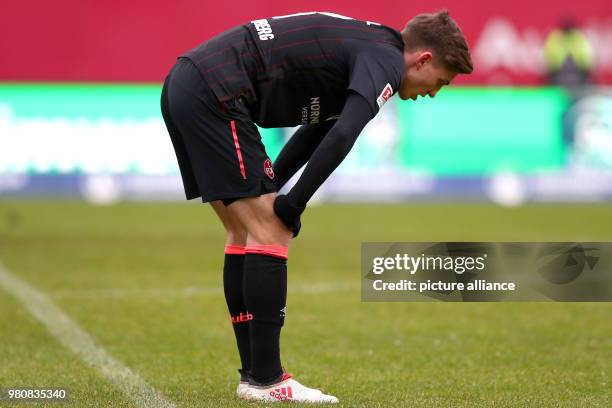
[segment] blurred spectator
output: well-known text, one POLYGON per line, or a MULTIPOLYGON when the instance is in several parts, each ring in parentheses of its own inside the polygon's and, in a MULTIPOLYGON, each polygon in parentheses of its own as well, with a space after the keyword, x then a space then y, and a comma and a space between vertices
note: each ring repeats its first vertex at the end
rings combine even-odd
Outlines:
POLYGON ((590 74, 594 64, 593 53, 587 37, 572 18, 566 17, 561 22, 560 26, 552 31, 548 36, 545 42, 544 52, 545 60, 549 76, 549 80, 551 84, 567 87, 574 87, 588 84, 590 79, 590 74))

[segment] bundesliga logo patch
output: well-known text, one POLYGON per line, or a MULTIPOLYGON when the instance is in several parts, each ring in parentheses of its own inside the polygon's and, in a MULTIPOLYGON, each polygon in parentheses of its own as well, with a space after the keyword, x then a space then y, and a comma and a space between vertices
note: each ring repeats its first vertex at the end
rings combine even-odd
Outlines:
POLYGON ((393 91, 391 86, 388 82, 383 90, 376 100, 379 107, 380 109, 388 99, 393 95, 393 91))
POLYGON ((264 162, 264 164, 263 165, 265 174, 271 179, 275 178, 274 177, 274 173, 271 160, 268 157, 264 162))

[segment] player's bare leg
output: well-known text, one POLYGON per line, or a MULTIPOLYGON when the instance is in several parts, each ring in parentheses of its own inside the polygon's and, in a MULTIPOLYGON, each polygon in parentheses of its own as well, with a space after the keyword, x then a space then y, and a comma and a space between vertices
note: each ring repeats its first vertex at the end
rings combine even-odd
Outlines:
POLYGON ((288 248, 293 234, 289 231, 275 214, 273 210, 273 203, 277 193, 270 193, 258 197, 254 197, 239 199, 225 209, 236 218, 248 233, 246 245, 279 245, 288 248))
POLYGON ((246 244, 247 233, 245 228, 236 217, 231 214, 230 213, 225 205, 219 200, 210 203, 225 228, 227 235, 226 245, 230 245, 245 246, 246 244))

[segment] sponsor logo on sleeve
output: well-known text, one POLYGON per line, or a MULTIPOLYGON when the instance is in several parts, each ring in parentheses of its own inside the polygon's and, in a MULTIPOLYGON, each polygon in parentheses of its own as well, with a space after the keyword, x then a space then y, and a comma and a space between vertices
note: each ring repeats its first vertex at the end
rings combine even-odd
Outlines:
POLYGON ((378 105, 380 109, 384 104, 393 94, 393 90, 390 84, 388 82, 378 97, 376 101, 378 105))

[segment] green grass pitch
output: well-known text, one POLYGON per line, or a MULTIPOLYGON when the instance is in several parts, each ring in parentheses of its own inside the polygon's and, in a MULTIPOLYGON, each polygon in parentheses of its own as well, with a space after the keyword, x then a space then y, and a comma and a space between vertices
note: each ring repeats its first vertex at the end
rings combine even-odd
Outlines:
MULTIPOLYGON (((612 407, 612 303, 361 303, 360 298, 360 242, 371 241, 612 241, 612 207, 603 205, 533 205, 511 209, 482 204, 412 204, 402 205, 327 205, 310 208, 303 218, 303 231, 290 249, 287 317, 281 345, 284 366, 305 384, 334 394, 347 407, 612 407)), ((67 201, 1 201, 0 206, 0 259, 6 268, 46 294, 105 349, 180 407, 260 406, 236 400, 238 358, 221 288, 224 234, 210 207, 195 203, 131 203, 102 207, 67 201)), ((70 401, 52 407, 113 407, 134 406, 126 396, 59 343, 12 295, 0 289, 0 387, 65 387, 71 391, 70 401)), ((15 407, 36 406, 22 403, 15 407)))

